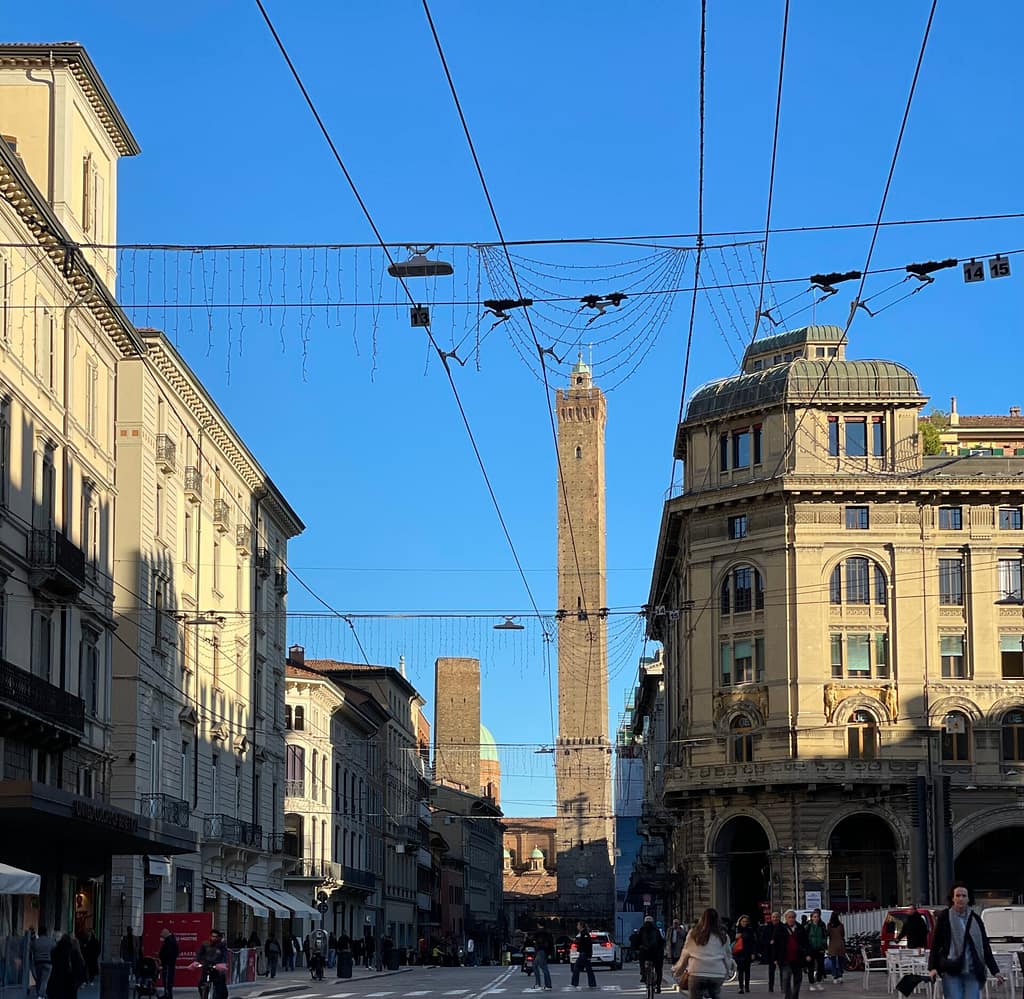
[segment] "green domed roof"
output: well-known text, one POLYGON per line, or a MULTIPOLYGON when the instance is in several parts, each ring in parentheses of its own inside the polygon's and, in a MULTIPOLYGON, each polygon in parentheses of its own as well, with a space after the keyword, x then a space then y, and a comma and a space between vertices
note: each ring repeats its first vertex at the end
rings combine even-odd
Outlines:
POLYGON ((763 370, 716 380, 701 387, 692 395, 686 414, 686 423, 749 410, 758 410, 780 405, 813 401, 819 404, 872 401, 885 399, 922 404, 926 401, 919 388, 916 377, 910 370, 895 362, 882 360, 868 360, 820 359, 797 358, 788 363, 776 365, 763 370))
POLYGON ((498 763, 499 759, 496 743, 493 736, 487 728, 481 724, 480 727, 480 760, 498 763))
POLYGON ((531 854, 531 859, 544 859, 544 855, 539 847, 535 847, 531 854))

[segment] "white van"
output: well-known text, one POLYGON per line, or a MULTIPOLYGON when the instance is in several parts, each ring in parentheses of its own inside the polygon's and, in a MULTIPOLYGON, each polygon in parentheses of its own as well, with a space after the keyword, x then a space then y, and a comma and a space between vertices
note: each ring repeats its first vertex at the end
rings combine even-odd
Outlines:
POLYGON ((1012 949, 1018 950, 1024 942, 1024 906, 996 906, 982 910, 981 918, 994 949, 1005 950, 1007 945, 1011 945, 1012 949))

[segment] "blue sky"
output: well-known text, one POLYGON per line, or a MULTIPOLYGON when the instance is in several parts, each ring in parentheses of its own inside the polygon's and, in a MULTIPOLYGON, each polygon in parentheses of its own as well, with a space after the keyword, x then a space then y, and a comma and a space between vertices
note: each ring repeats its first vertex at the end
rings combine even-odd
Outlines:
MULTIPOLYGON (((332 606, 348 611, 523 611, 529 607, 441 366, 400 309, 293 309, 262 324, 250 308, 240 357, 238 313, 209 313, 195 303, 190 323, 179 310, 174 333, 180 348, 309 527, 289 554, 297 573, 332 606)), ((507 238, 694 232, 696 225, 698 7, 695 2, 586 2, 490 4, 435 1, 433 13, 507 238)), ((119 240, 140 243, 348 243, 373 239, 253 4, 185 0, 173 5, 50 2, 7 9, 4 35, 16 41, 78 40, 85 44, 143 148, 121 167, 119 240)), ((487 241, 496 237, 419 3, 269 2, 269 9, 386 240, 487 241)), ((777 226, 872 221, 876 213, 927 14, 926 2, 839 4, 793 0, 773 211, 777 226)), ((889 219, 1015 212, 1020 208, 1019 40, 1024 9, 1011 2, 965 5, 940 3, 886 212, 889 219)), ((957 394, 962 412, 1003 412, 1022 401, 1019 376, 1022 257, 1013 257, 1013 278, 966 287, 958 269, 873 320, 861 312, 851 328, 849 356, 891 358, 910 365, 937 406, 957 394)), ((708 19, 705 230, 763 228, 783 3, 712 0, 708 19)), ((508 323, 454 377, 513 539, 541 609, 555 609, 556 471, 543 387, 522 362, 508 323)), ((609 606, 636 607, 646 599, 679 402, 689 296, 679 294, 637 371, 610 395, 607 443, 609 606)), ((494 619, 357 620, 369 657, 393 664, 404 653, 410 677, 430 700, 435 655, 479 655, 483 662, 483 716, 499 743, 549 743, 553 721, 541 631, 493 632, 494 619)), ((1020 220, 883 230, 872 265, 881 267, 1024 247, 1020 220)), ((751 319, 749 293, 724 299, 711 292, 699 302, 689 386, 730 373, 751 319)), ((862 267, 870 232, 854 231, 773 236, 767 256, 771 277, 789 278, 862 267)), ((628 247, 570 250, 523 249, 558 289, 614 290, 647 251, 628 247)), ((550 756, 505 749, 507 813, 551 814, 550 756)), ((612 618, 612 726, 643 648, 638 616, 612 618)), ((122 257, 122 292, 154 326, 165 320, 155 282, 163 257, 122 257)), ((291 634, 313 656, 356 656, 347 626, 338 622, 295 619, 291 634)), ((349 298, 396 294, 370 255, 340 257, 349 298)), ((295 295, 315 300, 311 256, 260 260, 295 295)), ((720 280, 747 281, 760 259, 758 248, 710 254, 720 280)), ((476 300, 476 251, 445 251, 458 270, 447 291, 476 300)), ((252 274, 242 287, 233 255, 235 295, 229 297, 222 254, 219 299, 254 305, 270 293, 252 274)), ((478 309, 435 307, 435 330, 447 337, 475 327, 478 309)), ((814 311, 817 322, 845 323, 852 287, 814 311)), ((599 376, 618 334, 614 316, 593 355, 599 376)), ((288 601, 292 612, 324 609, 293 581, 288 601)), ((780 301, 807 287, 797 282, 776 289, 780 301)), ((881 274, 867 284, 868 295, 894 280, 881 274)), ((579 337, 601 340, 601 319, 579 337)), ((685 260, 681 287, 692 282, 692 260, 685 260)))

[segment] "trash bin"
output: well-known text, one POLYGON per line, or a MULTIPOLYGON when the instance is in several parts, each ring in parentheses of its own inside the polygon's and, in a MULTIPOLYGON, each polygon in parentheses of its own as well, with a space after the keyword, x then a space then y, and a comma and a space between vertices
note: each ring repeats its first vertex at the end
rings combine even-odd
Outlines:
POLYGON ((100 986, 99 993, 100 999, 129 999, 130 994, 129 979, 130 965, 123 962, 100 962, 100 986))
POLYGON ((352 977, 353 971, 353 956, 351 951, 343 951, 338 953, 338 970, 337 977, 347 979, 352 977))
POLYGON ((390 971, 397 971, 399 968, 399 951, 397 948, 393 948, 387 953, 386 968, 390 971))

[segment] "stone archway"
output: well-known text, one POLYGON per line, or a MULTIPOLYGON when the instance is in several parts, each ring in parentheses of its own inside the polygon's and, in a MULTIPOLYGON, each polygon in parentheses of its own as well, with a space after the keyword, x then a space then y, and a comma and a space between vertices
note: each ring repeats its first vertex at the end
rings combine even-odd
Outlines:
POLYGON ((829 857, 829 897, 834 904, 839 900, 847 901, 851 904, 871 902, 881 907, 900 903, 901 881, 898 860, 900 849, 900 837, 891 824, 875 812, 857 811, 843 817, 833 826, 828 841, 829 857))
POLYGON ((760 919, 762 903, 769 902, 771 870, 770 853, 772 845, 764 825, 751 815, 737 814, 721 824, 711 843, 714 868, 714 885, 712 903, 722 916, 734 920, 744 913, 756 924, 760 919))
POLYGON ((1024 834, 1024 813, 1016 805, 997 809, 981 815, 972 815, 954 831, 958 850, 954 862, 954 879, 965 881, 970 887, 975 899, 995 904, 1019 904, 1024 898, 1024 872, 1019 859, 1019 845, 1024 834))

